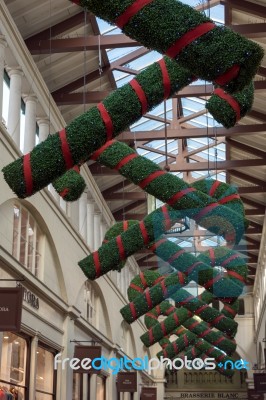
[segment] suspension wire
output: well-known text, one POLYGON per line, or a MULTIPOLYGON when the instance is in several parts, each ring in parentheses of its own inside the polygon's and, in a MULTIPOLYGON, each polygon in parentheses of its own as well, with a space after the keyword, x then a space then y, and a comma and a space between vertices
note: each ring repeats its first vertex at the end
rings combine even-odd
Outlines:
POLYGON ((167 113, 166 104, 166 100, 164 100, 164 125, 165 143, 165 165, 164 169, 169 172, 170 170, 170 168, 168 164, 168 148, 167 131, 167 113))
POLYGON ((83 57, 83 111, 85 114, 86 108, 86 66, 87 56, 86 58, 87 53, 86 38, 87 20, 87 12, 84 8, 84 38, 83 57))

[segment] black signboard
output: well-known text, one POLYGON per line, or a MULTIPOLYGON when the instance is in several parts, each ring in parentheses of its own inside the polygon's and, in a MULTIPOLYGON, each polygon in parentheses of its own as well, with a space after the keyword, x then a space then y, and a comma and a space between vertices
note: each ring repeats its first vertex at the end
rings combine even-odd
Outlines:
POLYGON ((266 393, 266 373, 256 373, 252 376, 254 376, 254 383, 255 391, 258 393, 266 393))
MULTIPOLYGON (((93 368, 94 365, 93 360, 97 358, 101 358, 101 346, 85 346, 77 345, 76 344, 74 353, 74 357, 72 360, 74 367, 74 369, 72 365, 72 367, 76 373, 93 374, 100 374, 101 372, 101 368, 97 369, 93 368), (79 361, 76 360, 78 359, 79 361)), ((97 367, 101 365, 101 361, 99 360, 94 362, 96 367, 97 367)))
POLYGON ((248 400, 264 400, 264 395, 261 393, 256 392, 255 389, 248 389, 248 400))
POLYGON ((141 393, 141 395, 140 400, 157 400, 157 388, 153 387, 143 387, 141 393))
POLYGON ((117 376, 117 390, 119 393, 122 392, 130 392, 132 393, 137 392, 137 372, 119 372, 117 376))
POLYGON ((0 288, 0 331, 6 331, 19 332, 21 329, 22 301, 23 297, 23 288, 0 288))

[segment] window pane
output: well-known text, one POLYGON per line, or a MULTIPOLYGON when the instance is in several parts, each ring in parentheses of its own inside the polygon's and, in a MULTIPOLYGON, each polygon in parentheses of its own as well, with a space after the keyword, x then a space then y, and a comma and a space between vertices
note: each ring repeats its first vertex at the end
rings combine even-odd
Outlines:
POLYGON ((19 229, 20 210, 18 207, 14 206, 14 213, 13 232, 13 247, 12 252, 13 256, 17 258, 18 256, 18 247, 19 233, 18 235, 19 229))
POLYGON ((41 237, 41 232, 34 218, 26 209, 19 205, 15 204, 14 207, 14 215, 13 238, 13 249, 12 253, 20 262, 23 265, 36 276, 40 275, 39 274, 40 260, 41 256, 39 252, 40 241, 41 237))
POLYGON ((21 238, 20 239, 20 249, 19 260, 21 263, 21 264, 25 265, 26 255, 27 248, 26 244, 27 236, 27 228, 28 214, 26 210, 22 208, 21 213, 21 230, 20 234, 21 238))
POLYGON ((36 390, 39 390, 53 394, 53 378, 54 374, 53 363, 54 355, 50 352, 40 347, 38 347, 37 352, 37 359, 36 382, 36 390))
POLYGON ((1 358, 0 373, 0 379, 7 381, 14 385, 25 385, 25 377, 27 350, 27 344, 24 338, 19 337, 14 334, 7 332, 3 332, 3 341, 1 358))

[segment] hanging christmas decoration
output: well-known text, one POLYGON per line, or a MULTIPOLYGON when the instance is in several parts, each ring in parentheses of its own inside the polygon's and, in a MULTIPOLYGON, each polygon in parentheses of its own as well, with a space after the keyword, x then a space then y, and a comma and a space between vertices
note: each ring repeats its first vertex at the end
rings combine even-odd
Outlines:
MULTIPOLYGON (((62 175, 76 164, 82 164, 89 158, 90 154, 97 150, 107 141, 116 136, 136 121, 147 112, 192 82, 195 78, 189 72, 167 57, 147 68, 130 82, 112 93, 103 101, 72 121, 67 127, 53 135, 49 136, 46 140, 39 144, 30 152, 3 168, 4 177, 11 188, 19 198, 26 198, 43 188, 62 175)), ((246 102, 239 98, 240 114, 244 115, 246 102)), ((224 122, 220 112, 218 112, 220 120, 224 125, 228 127, 228 111, 225 115, 224 122)), ((214 104, 210 100, 208 106, 211 112, 216 109, 214 104)), ((231 123, 235 122, 235 117, 231 117, 231 123)), ((252 90, 248 94, 252 99, 252 90)))
POLYGON ((53 186, 56 191, 64 200, 68 202, 72 202, 78 200, 86 188, 86 184, 83 178, 80 174, 80 170, 79 166, 75 166, 53 182, 53 186))
POLYGON ((194 75, 204 80, 211 81, 220 86, 224 87, 231 92, 240 90, 250 83, 256 72, 259 64, 263 57, 263 51, 260 46, 236 33, 224 26, 218 26, 203 13, 198 12, 193 8, 176 0, 106 0, 102 2, 95 0, 77 0, 73 2, 92 12, 97 16, 112 24, 116 25, 128 36, 148 48, 159 52, 177 60, 180 66, 186 68, 194 75))

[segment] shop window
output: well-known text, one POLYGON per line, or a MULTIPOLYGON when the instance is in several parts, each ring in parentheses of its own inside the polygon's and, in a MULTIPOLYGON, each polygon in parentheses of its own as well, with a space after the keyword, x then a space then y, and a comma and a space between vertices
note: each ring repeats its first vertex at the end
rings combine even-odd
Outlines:
POLYGON ((245 315, 245 308, 244 299, 239 299, 239 308, 238 315, 245 315))
POLYGON ((41 232, 36 221, 27 209, 18 204, 14 204, 14 214, 13 237, 13 249, 12 253, 15 258, 25 267, 32 273, 39 278, 40 272, 40 267, 41 255, 39 250, 40 248, 41 232))
POLYGON ((106 398, 106 377, 101 375, 97 375, 96 382, 97 387, 96 388, 96 399, 99 400, 105 400, 106 398))
POLYGON ((26 392, 28 384, 27 376, 26 371, 28 363, 28 343, 24 338, 9 332, 1 332, 2 340, 2 345, 0 371, 0 399, 3 393, 7 395, 12 393, 13 397, 6 396, 6 398, 13 398, 23 400, 25 399, 26 392))
POLYGON ((37 352, 37 357, 36 380, 36 395, 35 400, 51 400, 55 399, 55 381, 54 358, 54 353, 38 345, 37 352))
POLYGON ((96 302, 95 295, 91 282, 87 281, 86 283, 85 281, 85 316, 88 322, 89 322, 92 324, 96 323, 95 322, 95 318, 96 314, 95 305, 96 302))

